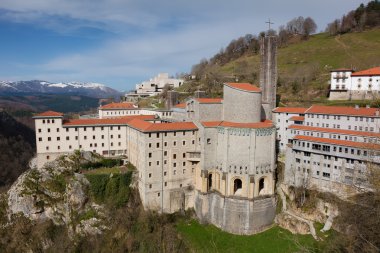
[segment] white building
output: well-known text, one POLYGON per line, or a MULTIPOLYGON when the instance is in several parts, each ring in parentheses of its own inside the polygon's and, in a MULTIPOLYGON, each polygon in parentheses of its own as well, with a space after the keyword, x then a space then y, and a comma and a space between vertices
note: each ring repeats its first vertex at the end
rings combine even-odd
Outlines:
POLYGON ((136 84, 136 92, 131 94, 127 94, 127 96, 138 96, 142 97, 151 96, 157 95, 161 93, 166 85, 168 85, 172 88, 177 88, 181 86, 184 82, 185 81, 181 79, 169 78, 169 73, 160 73, 155 77, 150 79, 150 80, 142 82, 141 84, 136 84))
POLYGON ((349 99, 370 99, 379 97, 380 89, 380 67, 376 67, 369 69, 365 70, 356 72, 351 69, 337 69, 331 71, 330 90, 330 100, 349 99))
POLYGON ((224 98, 198 98, 190 99, 184 104, 177 105, 172 111, 151 115, 140 115, 156 112, 137 108, 127 103, 114 103, 99 108, 99 119, 65 119, 61 113, 49 111, 35 116, 37 152, 37 165, 41 166, 49 161, 78 149, 97 153, 107 157, 126 157, 138 170, 138 186, 141 199, 145 208, 166 212, 171 212, 192 207, 196 209, 198 216, 230 232, 248 234, 259 232, 271 225, 275 214, 274 181, 275 164, 275 129, 272 121, 263 119, 262 96, 259 88, 250 84, 228 83, 224 85, 224 98), (225 201, 224 208, 213 203, 225 201), (225 213, 221 216, 209 216, 214 213, 225 213), (223 216, 231 222, 223 224, 223 216))
MULTIPOLYGON (((380 165, 380 109, 376 108, 343 107, 329 106, 312 106, 304 112, 304 116, 292 116, 293 120, 289 120, 285 123, 286 135, 280 140, 287 141, 285 171, 285 181, 288 185, 303 186, 333 193, 341 197, 346 197, 357 193, 357 189, 365 189, 369 187, 367 175, 369 165, 380 165)), ((276 118, 283 119, 286 113, 286 108, 280 113, 277 107, 275 111, 276 118)))

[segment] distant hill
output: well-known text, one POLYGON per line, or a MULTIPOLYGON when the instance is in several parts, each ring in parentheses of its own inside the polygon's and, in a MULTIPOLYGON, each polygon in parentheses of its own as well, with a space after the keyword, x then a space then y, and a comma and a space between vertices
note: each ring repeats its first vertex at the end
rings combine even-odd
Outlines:
POLYGON ((58 94, 44 94, 38 93, 36 94, 7 94, 0 96, 0 108, 3 108, 10 112, 15 116, 31 116, 31 112, 39 112, 48 110, 52 110, 61 112, 65 113, 70 112, 82 112, 96 109, 100 103, 98 98, 83 96, 76 95, 58 94))
POLYGON ((82 83, 78 82, 60 83, 52 83, 44 81, 38 80, 33 80, 29 81, 18 81, 14 82, 6 81, 0 81, 0 94, 23 94, 28 93, 57 94, 61 94, 80 95, 99 98, 119 97, 121 94, 120 92, 106 86, 102 84, 96 83, 82 83))
POLYGON ((0 183, 0 187, 7 186, 13 183, 21 173, 25 171, 28 167, 29 160, 32 158, 35 152, 35 134, 33 130, 22 124, 17 121, 6 112, 4 111, 0 111, 0 183))
MULTIPOLYGON (((353 67, 359 70, 369 68, 375 66, 380 66, 380 28, 373 29, 361 32, 347 33, 342 35, 332 36, 326 33, 322 33, 311 36, 309 40, 300 40, 295 37, 293 42, 287 46, 278 49, 278 92, 281 96, 281 101, 285 103, 302 103, 325 99, 328 93, 329 86, 328 82, 330 75, 329 71, 335 68, 353 67)), ((181 91, 192 91, 200 88, 206 90, 212 95, 220 95, 223 82, 234 81, 238 79, 239 82, 247 81, 253 83, 258 84, 259 76, 259 54, 253 54, 248 55, 244 55, 223 65, 212 64, 205 65, 203 71, 204 75, 195 81, 191 81, 186 85, 181 87, 181 91)))

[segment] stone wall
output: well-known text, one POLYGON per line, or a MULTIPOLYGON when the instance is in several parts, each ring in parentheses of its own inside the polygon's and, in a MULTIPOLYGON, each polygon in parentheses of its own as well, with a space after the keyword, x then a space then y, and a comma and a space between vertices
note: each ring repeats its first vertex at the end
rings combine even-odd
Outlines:
POLYGON ((254 234, 263 231, 272 225, 274 220, 276 208, 276 201, 274 197, 270 197, 261 199, 256 199, 252 200, 235 198, 226 198, 215 192, 210 192, 206 194, 203 194, 196 190, 195 197, 195 210, 197 215, 201 222, 208 222, 213 224, 225 231, 229 232, 229 233, 245 235, 254 234))

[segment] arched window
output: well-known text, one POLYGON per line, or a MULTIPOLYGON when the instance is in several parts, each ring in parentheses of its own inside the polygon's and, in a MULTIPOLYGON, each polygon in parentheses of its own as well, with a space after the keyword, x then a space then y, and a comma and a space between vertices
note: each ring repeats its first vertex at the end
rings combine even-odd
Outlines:
POLYGON ((264 192, 265 186, 265 179, 263 178, 262 177, 259 181, 259 194, 264 192))
POLYGON ((242 183, 241 179, 235 179, 234 182, 234 194, 236 194, 240 195, 240 194, 242 187, 242 183))
POLYGON ((208 177, 208 191, 212 189, 212 174, 209 174, 208 177))

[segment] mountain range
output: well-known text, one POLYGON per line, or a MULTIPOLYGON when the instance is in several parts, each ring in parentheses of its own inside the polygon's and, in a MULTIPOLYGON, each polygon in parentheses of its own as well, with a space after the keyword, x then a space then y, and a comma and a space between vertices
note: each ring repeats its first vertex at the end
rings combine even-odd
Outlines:
POLYGON ((123 94, 118 91, 99 83, 83 83, 79 82, 57 83, 53 83, 45 81, 39 80, 31 80, 29 81, 0 81, 0 95, 18 94, 22 95, 23 94, 31 93, 36 94, 40 93, 45 94, 63 94, 80 95, 98 98, 118 97, 123 94))

